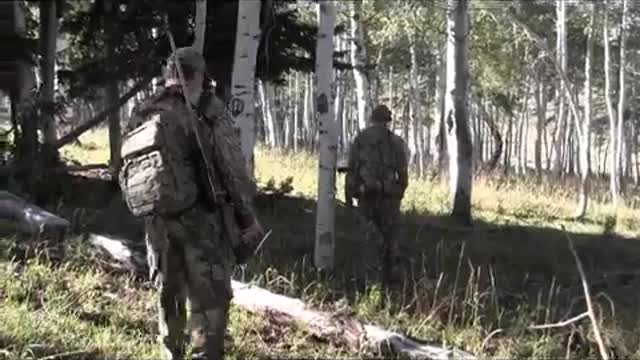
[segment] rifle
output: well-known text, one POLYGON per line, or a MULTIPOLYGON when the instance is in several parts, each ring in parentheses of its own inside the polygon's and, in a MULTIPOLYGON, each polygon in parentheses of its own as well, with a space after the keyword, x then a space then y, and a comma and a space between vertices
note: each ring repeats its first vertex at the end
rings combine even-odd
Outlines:
MULTIPOLYGON (((205 146, 198 128, 198 120, 204 115, 200 109, 195 110, 193 105, 189 99, 186 83, 178 57, 176 47, 173 36, 168 26, 168 19, 164 18, 167 25, 166 30, 174 57, 175 64, 187 107, 198 146, 202 155, 206 169, 208 183, 210 188, 211 198, 212 202, 221 209, 222 223, 224 230, 228 237, 238 263, 244 263, 248 257, 257 252, 257 248, 255 251, 241 242, 241 230, 238 225, 235 216, 233 205, 224 199, 220 199, 217 195, 222 193, 216 191, 214 176, 220 172, 214 172, 214 166, 211 162, 211 154, 206 150, 212 150, 205 146)), ((261 245, 269 234, 262 239, 261 245)), ((203 104, 202 97, 199 105, 203 104)))

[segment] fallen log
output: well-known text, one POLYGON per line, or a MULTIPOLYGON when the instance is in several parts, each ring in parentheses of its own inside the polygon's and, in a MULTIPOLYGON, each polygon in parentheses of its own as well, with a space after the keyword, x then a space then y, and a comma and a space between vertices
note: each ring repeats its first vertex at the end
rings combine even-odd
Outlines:
POLYGON ((126 239, 96 234, 87 234, 85 238, 99 253, 113 260, 109 262, 111 266, 120 270, 124 270, 139 276, 145 277, 148 273, 147 263, 145 256, 145 250, 142 245, 126 239))
MULTIPOLYGON (((236 281, 231 281, 234 293, 233 303, 239 307, 252 313, 261 315, 271 321, 288 324, 299 324, 311 334, 320 339, 360 352, 364 351, 392 356, 398 356, 410 359, 427 359, 431 360, 450 359, 463 359, 474 360, 478 358, 469 353, 455 349, 446 349, 440 346, 417 340, 396 332, 386 330, 377 326, 363 323, 352 316, 343 316, 311 309, 303 301, 274 293, 260 287, 236 281)), ((101 248, 101 253, 106 254, 121 267, 126 268, 133 272, 142 273, 146 270, 146 257, 139 253, 145 249, 137 243, 137 251, 131 248, 134 242, 124 239, 92 234, 90 236, 91 244, 101 248)))
POLYGON ((274 318, 280 322, 299 323, 312 334, 319 338, 331 341, 338 344, 347 346, 357 351, 367 351, 388 356, 397 356, 410 359, 478 359, 475 355, 456 349, 446 349, 440 346, 413 339, 399 333, 383 329, 377 326, 363 323, 351 316, 339 316, 329 313, 312 310, 301 300, 273 293, 257 286, 246 284, 236 281, 232 281, 234 294, 233 303, 241 308, 253 313, 264 315, 268 318, 274 318))
POLYGON ((24 199, 6 191, 0 191, 0 220, 3 225, 17 231, 29 234, 33 236, 39 236, 45 232, 52 232, 57 234, 57 236, 63 236, 70 226, 69 221, 39 207, 28 203, 24 199))

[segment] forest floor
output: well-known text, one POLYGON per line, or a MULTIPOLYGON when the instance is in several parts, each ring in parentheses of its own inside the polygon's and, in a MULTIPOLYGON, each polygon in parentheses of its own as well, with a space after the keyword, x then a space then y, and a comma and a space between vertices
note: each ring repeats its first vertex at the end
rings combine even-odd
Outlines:
MULTIPOLYGON (((358 255, 366 244, 353 214, 339 203, 336 210, 336 269, 331 277, 319 277, 313 269, 313 255, 317 159, 307 154, 288 155, 262 149, 256 153, 256 174, 262 188, 277 190, 260 196, 257 203, 262 224, 273 232, 258 256, 234 275, 237 280, 250 281, 278 293, 299 298, 319 309, 348 311, 360 319, 418 338, 460 348, 484 358, 598 358, 597 348, 588 318, 564 327, 543 330, 531 329, 530 325, 559 322, 585 312, 584 298, 575 262, 568 248, 568 236, 573 240, 588 277, 606 344, 615 357, 640 359, 640 291, 640 241, 640 209, 618 208, 616 221, 612 207, 593 202, 585 219, 578 222, 571 218, 577 203, 574 187, 569 184, 539 185, 532 179, 509 177, 475 179, 473 191, 474 229, 464 229, 448 223, 446 214, 449 206, 446 182, 413 178, 404 199, 400 246, 406 260, 404 284, 383 309, 377 306, 382 295, 379 285, 357 281, 365 259, 358 255)), ((64 359, 130 358, 158 359, 156 311, 152 286, 124 274, 103 269, 80 235, 66 241, 67 251, 63 266, 55 266, 44 258, 33 258, 23 267, 8 257, 15 240, 9 237, 0 241, 0 359, 34 359, 62 353, 64 359)), ((228 358, 263 357, 303 357, 340 358, 369 357, 373 354, 356 354, 308 335, 303 328, 278 325, 233 306, 229 329, 228 358)), ((65 217, 80 207, 86 209, 81 229, 139 239, 140 227, 126 215, 115 185, 95 180, 79 180, 67 191, 58 210, 65 217)), ((64 147, 63 156, 84 163, 105 162, 109 154, 104 131, 83 135, 82 144, 64 147)), ((604 185, 594 186, 595 199, 605 199, 604 185)), ((338 193, 341 200, 344 177, 338 176, 338 193)))

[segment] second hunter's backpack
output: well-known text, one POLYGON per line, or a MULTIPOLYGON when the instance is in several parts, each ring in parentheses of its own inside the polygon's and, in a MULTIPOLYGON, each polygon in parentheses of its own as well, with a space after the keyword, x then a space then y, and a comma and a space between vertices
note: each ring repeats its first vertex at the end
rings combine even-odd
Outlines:
MULTIPOLYGON (((193 162, 191 161, 193 152, 193 141, 184 125, 185 121, 170 106, 162 106, 157 101, 135 113, 132 119, 136 125, 123 137, 121 151, 123 165, 119 175, 119 182, 126 204, 134 216, 159 215, 170 215, 179 213, 193 206, 198 197, 198 185, 193 162)), ((163 103, 182 100, 177 96, 167 99, 165 95, 163 103)))
POLYGON ((373 193, 391 195, 395 195, 397 186, 399 162, 402 155, 398 153, 403 150, 394 143, 393 134, 388 130, 375 129, 370 128, 360 142, 360 157, 356 171, 356 181, 363 186, 362 190, 366 193, 373 193))

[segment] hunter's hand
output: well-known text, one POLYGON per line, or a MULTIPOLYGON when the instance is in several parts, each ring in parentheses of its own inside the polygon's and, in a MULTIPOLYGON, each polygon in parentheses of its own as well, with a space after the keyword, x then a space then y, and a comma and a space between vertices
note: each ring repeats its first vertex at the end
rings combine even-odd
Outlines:
POLYGON ((243 264, 247 262, 249 258, 253 256, 265 235, 263 229, 260 224, 256 220, 252 225, 242 230, 240 236, 240 240, 233 250, 235 255, 237 264, 243 264))
POLYGON ((264 236, 265 234, 264 230, 256 219, 251 226, 247 228, 242 231, 242 241, 253 246, 257 246, 264 236))

